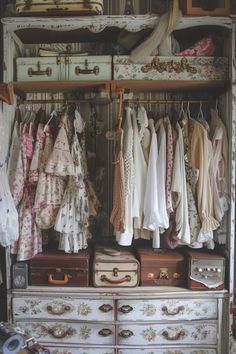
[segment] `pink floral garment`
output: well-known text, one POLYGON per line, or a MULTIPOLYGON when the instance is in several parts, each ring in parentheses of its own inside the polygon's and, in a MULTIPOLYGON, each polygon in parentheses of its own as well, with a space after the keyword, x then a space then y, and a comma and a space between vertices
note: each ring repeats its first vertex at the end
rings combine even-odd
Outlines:
POLYGON ((36 183, 38 182, 39 174, 39 169, 41 165, 42 161, 44 145, 45 141, 45 134, 43 130, 45 126, 41 123, 39 123, 36 136, 36 141, 34 147, 34 151, 32 159, 29 170, 29 181, 32 183, 36 183))
POLYGON ((35 214, 33 208, 36 187, 30 184, 28 178, 29 167, 33 156, 33 137, 24 132, 21 137, 21 145, 14 183, 13 184, 13 197, 18 206, 19 220, 19 238, 12 248, 12 253, 17 255, 17 260, 22 261, 30 259, 38 253, 42 251, 42 238, 41 233, 35 222, 35 214))

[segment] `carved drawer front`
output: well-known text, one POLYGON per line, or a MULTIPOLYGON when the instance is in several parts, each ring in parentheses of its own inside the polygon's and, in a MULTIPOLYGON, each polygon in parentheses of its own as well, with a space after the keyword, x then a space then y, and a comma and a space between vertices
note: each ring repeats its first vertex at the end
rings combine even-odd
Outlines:
POLYGON ((80 345, 80 344, 93 345, 111 345, 115 345, 115 327, 111 325, 107 324, 74 323, 52 322, 18 322, 17 325, 26 332, 26 335, 36 338, 39 342, 46 343, 55 343, 60 345, 66 347, 65 343, 80 345))
POLYGON ((96 348, 69 348, 71 349, 65 348, 52 348, 48 347, 50 351, 50 354, 115 354, 115 351, 112 349, 101 349, 94 347, 96 348))
POLYGON ((151 345, 149 346, 158 345, 176 345, 174 344, 186 345, 190 344, 196 346, 200 344, 212 345, 216 345, 217 341, 217 322, 209 322, 186 323, 162 324, 154 324, 138 325, 134 324, 124 325, 119 325, 117 334, 118 340, 118 345, 132 345, 134 346, 138 344, 139 346, 146 345, 144 346, 151 345))
POLYGON ((93 321, 114 321, 114 304, 112 300, 97 300, 77 299, 61 298, 56 299, 50 298, 44 299, 25 298, 13 298, 13 310, 15 322, 19 319, 31 318, 48 319, 53 319, 93 321))
POLYGON ((178 348, 180 349, 170 349, 168 348, 164 349, 159 349, 153 348, 155 349, 149 348, 151 349, 123 349, 118 351, 118 354, 215 354, 217 353, 215 349, 202 349, 204 348, 199 349, 195 348, 187 349, 186 348, 184 349, 178 348))
POLYGON ((210 319, 217 319, 217 300, 214 299, 210 300, 205 299, 193 300, 180 300, 176 299, 170 300, 153 300, 122 300, 118 301, 118 305, 117 309, 118 313, 118 321, 153 321, 151 320, 159 321, 168 320, 172 321, 179 320, 187 320, 210 319))

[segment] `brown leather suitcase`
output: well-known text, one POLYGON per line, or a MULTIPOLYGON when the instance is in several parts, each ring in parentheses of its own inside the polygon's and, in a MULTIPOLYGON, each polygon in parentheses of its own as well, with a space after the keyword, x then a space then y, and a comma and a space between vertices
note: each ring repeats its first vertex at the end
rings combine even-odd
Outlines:
POLYGON ((87 248, 87 250, 82 250, 77 254, 66 254, 62 252, 58 251, 50 252, 45 252, 41 254, 36 255, 30 262, 30 284, 38 286, 74 286, 83 287, 89 285, 89 270, 90 252, 87 248))
POLYGON ((171 250, 163 249, 154 250, 150 248, 138 248, 137 251, 138 258, 140 262, 141 272, 141 280, 140 285, 143 286, 185 286, 186 282, 187 274, 186 261, 184 256, 179 252, 175 250, 171 250))
POLYGON ((96 287, 134 287, 139 285, 140 273, 139 268, 139 263, 130 249, 126 247, 122 248, 109 248, 100 246, 102 247, 96 247, 94 255, 93 268, 93 285, 96 287))

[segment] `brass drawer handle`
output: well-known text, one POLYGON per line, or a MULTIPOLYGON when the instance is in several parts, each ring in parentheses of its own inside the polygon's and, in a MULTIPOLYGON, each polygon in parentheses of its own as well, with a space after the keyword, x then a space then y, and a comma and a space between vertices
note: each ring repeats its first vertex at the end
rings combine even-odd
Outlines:
POLYGON ((98 66, 94 66, 94 68, 90 69, 88 67, 88 61, 89 60, 85 59, 84 66, 86 68, 82 69, 81 70, 80 66, 76 66, 75 69, 75 73, 77 76, 81 74, 93 74, 98 75, 100 70, 98 66))
POLYGON ((133 311, 133 307, 132 307, 129 305, 123 305, 117 310, 120 312, 126 314, 132 311, 133 311))
POLYGON ((131 281, 131 277, 130 275, 126 275, 126 276, 120 279, 115 280, 111 279, 109 279, 106 275, 102 275, 100 279, 102 282, 106 282, 105 281, 112 284, 120 284, 125 282, 129 282, 131 281))
POLYGON ((185 310, 185 307, 183 306, 178 306, 176 309, 170 310, 166 307, 168 306, 164 306, 162 307, 162 311, 163 311, 165 315, 170 316, 174 316, 185 310))
POLYGON ((55 338, 59 339, 64 338, 73 334, 76 332, 73 328, 63 328, 59 326, 56 326, 48 329, 48 333, 54 337, 55 338))
POLYGON ((104 328, 98 332, 99 335, 105 337, 110 336, 113 332, 108 328, 104 328))
POLYGON ((104 304, 100 306, 99 309, 101 311, 105 313, 106 313, 113 310, 113 307, 109 304, 104 304))
POLYGON ((181 339, 187 335, 187 333, 183 330, 185 329, 182 329, 178 331, 178 333, 177 331, 175 335, 171 335, 170 337, 170 335, 167 330, 166 330, 161 333, 164 338, 165 336, 165 339, 172 341, 181 339))
POLYGON ((68 312, 72 310, 71 306, 63 304, 50 304, 52 305, 48 305, 46 308, 49 313, 55 315, 61 315, 65 313, 66 312, 68 312))
POLYGON ((130 337, 135 335, 134 334, 131 330, 122 330, 121 333, 120 331, 118 335, 122 338, 126 338, 125 339, 130 337))
POLYGON ((37 70, 35 71, 31 68, 28 69, 28 76, 32 77, 33 76, 42 76, 46 75, 47 76, 51 76, 52 74, 52 70, 49 66, 46 70, 41 70, 40 66, 40 62, 38 62, 37 65, 37 70))

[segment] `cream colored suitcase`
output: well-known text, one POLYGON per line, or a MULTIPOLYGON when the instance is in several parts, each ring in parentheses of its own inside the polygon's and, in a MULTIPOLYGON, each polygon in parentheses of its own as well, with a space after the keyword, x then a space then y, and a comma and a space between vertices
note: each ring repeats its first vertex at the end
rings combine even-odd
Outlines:
POLYGON ((85 81, 94 80, 111 80, 112 72, 112 56, 69 56, 48 57, 34 57, 16 58, 17 76, 17 81, 51 81, 72 80, 78 81, 87 80, 85 81))
POLYGON ((130 61, 129 56, 114 56, 113 61, 113 76, 114 80, 226 80, 228 76, 228 60, 224 57, 178 57, 180 56, 173 57, 151 56, 147 57, 143 63, 134 63, 130 61))
POLYGON ((134 287, 139 285, 140 273, 140 267, 138 261, 129 249, 125 248, 120 250, 109 248, 97 247, 95 250, 93 266, 93 285, 96 287, 134 287))
POLYGON ((16 59, 16 77, 17 81, 54 81, 65 80, 65 58, 61 57, 21 57, 16 59))
POLYGON ((103 14, 103 0, 69 0, 16 0, 16 13, 23 15, 49 15, 47 16, 54 15, 62 15, 60 14, 67 15, 75 14, 82 15, 88 15, 103 14))

